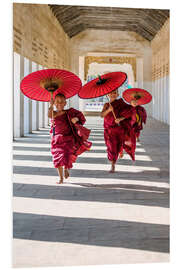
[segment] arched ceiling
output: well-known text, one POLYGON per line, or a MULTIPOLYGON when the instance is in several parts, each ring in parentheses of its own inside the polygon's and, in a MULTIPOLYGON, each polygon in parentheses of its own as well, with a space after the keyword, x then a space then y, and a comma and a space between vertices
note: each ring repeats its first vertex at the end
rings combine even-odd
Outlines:
POLYGON ((130 8, 108 7, 86 6, 57 5, 49 5, 53 13, 67 34, 70 38, 87 29, 96 29, 109 30, 132 31, 137 33, 141 36, 145 38, 146 40, 151 41, 169 17, 169 10, 161 9, 144 9, 130 8))

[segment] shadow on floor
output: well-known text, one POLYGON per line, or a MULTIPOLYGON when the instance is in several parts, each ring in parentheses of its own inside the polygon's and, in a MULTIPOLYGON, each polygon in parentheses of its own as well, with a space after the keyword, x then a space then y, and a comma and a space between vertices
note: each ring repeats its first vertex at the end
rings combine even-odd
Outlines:
POLYGON ((53 186, 34 184, 23 184, 13 183, 13 196, 15 197, 32 198, 60 200, 77 201, 81 201, 88 202, 86 201, 97 202, 120 203, 135 205, 157 206, 166 208, 169 207, 167 197, 168 199, 168 189, 164 188, 156 188, 152 189, 152 187, 144 186, 139 189, 139 186, 126 185, 126 190, 124 185, 95 185, 87 186, 84 184, 75 184, 81 187, 66 186, 60 185, 53 186), (144 190, 141 189, 144 188, 144 190))
POLYGON ((121 221, 121 220, 81 218, 71 217, 55 216, 41 215, 18 213, 14 213, 14 233, 13 237, 17 239, 25 239, 30 240, 54 242, 69 243, 73 243, 85 245, 90 245, 110 247, 125 248, 158 252, 169 253, 169 225, 152 224, 137 222, 121 221))
MULTIPOLYGON (((147 170, 143 170, 139 172, 128 172, 130 171, 122 172, 117 172, 113 174, 109 174, 108 169, 111 167, 107 167, 107 171, 102 170, 93 170, 71 169, 70 172, 70 176, 75 177, 92 179, 90 178, 97 178, 97 180, 102 179, 100 178, 108 179, 112 179, 110 178, 117 179, 138 180, 140 181, 163 182, 167 183, 168 181, 169 173, 168 169, 163 169, 156 171, 147 170)), ((54 168, 41 167, 27 166, 14 166, 13 171, 14 174, 34 175, 39 175, 58 176, 57 170, 54 168)))

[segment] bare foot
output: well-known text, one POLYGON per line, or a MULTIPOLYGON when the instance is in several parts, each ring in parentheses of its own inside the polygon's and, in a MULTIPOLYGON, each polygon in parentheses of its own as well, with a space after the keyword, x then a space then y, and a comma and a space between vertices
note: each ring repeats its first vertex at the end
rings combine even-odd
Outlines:
POLYGON ((69 172, 68 169, 66 169, 65 168, 64 173, 66 180, 69 176, 69 172))
POLYGON ((124 153, 122 152, 120 152, 119 157, 119 158, 123 158, 124 153))
POLYGON ((58 182, 55 183, 57 184, 63 184, 63 179, 59 179, 61 180, 58 182))
POLYGON ((114 173, 115 171, 115 166, 116 165, 112 164, 111 169, 109 172, 110 173, 114 173))

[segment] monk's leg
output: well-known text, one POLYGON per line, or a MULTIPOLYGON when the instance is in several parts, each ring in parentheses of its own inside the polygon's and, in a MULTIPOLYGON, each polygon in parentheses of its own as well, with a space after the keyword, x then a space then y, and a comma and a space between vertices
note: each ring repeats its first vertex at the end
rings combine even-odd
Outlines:
POLYGON ((114 135, 114 136, 111 141, 111 147, 109 153, 109 159, 111 163, 111 168, 109 172, 112 173, 116 172, 115 171, 115 165, 118 158, 119 150, 119 144, 118 137, 114 135))
POLYGON ((65 166, 64 169, 64 175, 66 179, 69 177, 69 172, 67 168, 65 166))
POLYGON ((113 173, 115 172, 115 164, 116 162, 115 161, 111 161, 111 170, 108 172, 113 173))
POLYGON ((60 178, 58 183, 57 181, 57 184, 62 184, 63 182, 63 168, 64 167, 60 166, 56 169, 58 170, 59 177, 60 178))

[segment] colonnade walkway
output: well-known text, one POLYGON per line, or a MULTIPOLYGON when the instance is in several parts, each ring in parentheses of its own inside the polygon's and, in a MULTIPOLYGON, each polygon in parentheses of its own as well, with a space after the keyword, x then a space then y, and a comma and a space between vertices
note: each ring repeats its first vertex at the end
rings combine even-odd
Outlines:
POLYGON ((113 174, 108 173, 110 166, 106 156, 106 149, 103 137, 102 119, 94 117, 87 117, 87 127, 92 129, 90 139, 93 143, 92 149, 80 156, 70 173, 70 178, 62 185, 57 185, 58 175, 53 166, 50 150, 49 128, 43 128, 25 137, 15 139, 13 143, 13 164, 14 168, 13 179, 13 214, 14 218, 13 261, 13 266, 18 267, 88 265, 163 262, 169 262, 169 126, 153 119, 149 118, 141 136, 141 141, 137 143, 136 162, 132 162, 126 154, 116 165, 117 172, 113 174))

